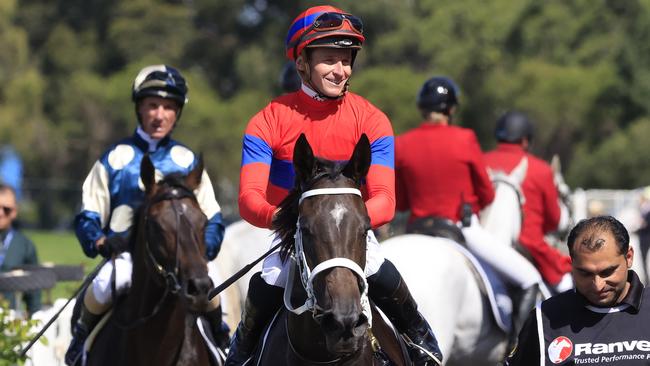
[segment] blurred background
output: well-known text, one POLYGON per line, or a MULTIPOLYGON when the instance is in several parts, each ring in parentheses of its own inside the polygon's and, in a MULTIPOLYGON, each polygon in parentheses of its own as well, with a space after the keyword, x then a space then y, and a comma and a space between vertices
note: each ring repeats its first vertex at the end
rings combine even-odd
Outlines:
MULTIPOLYGON (((178 67, 190 82, 189 100, 174 136, 197 151, 202 151, 227 221, 239 219, 236 204, 242 132, 250 117, 281 92, 279 78, 284 61, 284 39, 289 22, 303 9, 320 2, 287 0, 0 0, 0 145, 10 147, 21 161, 20 223, 34 239, 43 262, 74 253, 77 264, 84 255, 68 230, 80 204, 82 183, 91 166, 108 145, 131 133, 136 125, 130 91, 133 77, 144 64, 163 63, 178 67), (57 248, 49 257, 42 247, 56 242, 57 248)), ((368 98, 389 116, 397 134, 420 123, 414 100, 421 83, 433 75, 448 75, 458 82, 462 90, 458 123, 475 130, 485 150, 494 146, 492 134, 497 116, 514 107, 529 113, 537 128, 533 152, 547 160, 558 154, 569 187, 635 193, 624 198, 637 206, 639 188, 650 184, 650 110, 650 1, 528 0, 453 0, 376 0, 371 2, 349 1, 328 2, 363 18, 367 40, 356 62, 351 90, 368 98)), ((621 205, 610 196, 602 196, 605 209, 621 205)))

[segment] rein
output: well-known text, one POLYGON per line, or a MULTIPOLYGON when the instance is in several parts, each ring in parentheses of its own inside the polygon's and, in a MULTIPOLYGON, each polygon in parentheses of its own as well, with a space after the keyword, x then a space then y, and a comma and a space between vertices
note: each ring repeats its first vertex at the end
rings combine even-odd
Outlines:
MULTIPOLYGON (((349 269, 355 273, 362 281, 361 298, 361 305, 363 310, 363 314, 367 317, 369 326, 372 324, 372 317, 370 303, 368 296, 368 284, 366 279, 365 272, 357 263, 347 258, 338 257, 329 259, 322 262, 310 269, 304 252, 300 219, 298 219, 296 225, 297 225, 296 232, 294 236, 295 242, 295 255, 290 258, 297 264, 291 266, 287 279, 284 295, 284 303, 287 310, 297 315, 300 315, 308 311, 312 311, 312 316, 316 321, 318 312, 323 309, 316 302, 313 286, 313 279, 320 273, 326 270, 336 267, 341 267, 349 269), (307 298, 302 306, 294 308, 291 303, 291 297, 296 266, 299 267, 301 283, 307 294, 307 298)), ((362 197, 360 190, 353 188, 323 188, 310 190, 303 192, 299 200, 299 206, 304 199, 319 195, 353 194, 362 197)))
MULTIPOLYGON (((178 252, 181 247, 179 241, 180 235, 176 234, 175 251, 175 264, 173 270, 166 269, 156 258, 151 248, 148 233, 149 228, 148 224, 150 215, 146 214, 143 219, 145 233, 144 240, 146 257, 151 264, 155 273, 161 276, 165 285, 165 289, 163 294, 154 307, 151 313, 135 320, 127 324, 118 321, 116 316, 113 319, 114 323, 121 329, 131 329, 144 323, 154 317, 159 311, 162 305, 169 294, 176 294, 180 291, 182 287, 178 278, 179 261, 178 252)), ((171 201, 176 218, 177 230, 181 227, 181 218, 191 228, 191 224, 183 214, 183 211, 178 208, 178 200, 186 198, 195 198, 194 194, 188 189, 184 187, 174 187, 172 190, 154 198, 145 207, 145 212, 148 213, 149 208, 154 204, 167 200, 171 201)), ((114 303, 115 305, 115 291, 112 291, 114 303)), ((115 273, 115 266, 113 270, 113 276, 115 273)))

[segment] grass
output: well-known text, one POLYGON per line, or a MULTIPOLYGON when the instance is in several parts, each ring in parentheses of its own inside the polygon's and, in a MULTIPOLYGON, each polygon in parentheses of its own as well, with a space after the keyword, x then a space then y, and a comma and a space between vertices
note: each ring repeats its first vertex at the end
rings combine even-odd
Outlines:
MULTIPOLYGON (((82 265, 86 274, 93 270, 101 260, 100 256, 93 259, 86 257, 82 250, 80 245, 73 232, 65 231, 47 231, 27 230, 23 232, 34 242, 37 249, 38 256, 41 263, 51 262, 57 265, 82 265)), ((64 282, 58 282, 51 290, 43 292, 43 304, 58 298, 69 298, 81 284, 82 281, 69 281, 64 282)))

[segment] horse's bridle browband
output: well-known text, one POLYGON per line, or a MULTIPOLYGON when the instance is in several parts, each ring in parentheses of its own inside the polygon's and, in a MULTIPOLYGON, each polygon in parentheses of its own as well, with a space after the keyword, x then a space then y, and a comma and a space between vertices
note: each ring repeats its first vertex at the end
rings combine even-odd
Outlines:
MULTIPOLYGON (((316 275, 328 269, 336 267, 342 267, 350 269, 361 279, 363 286, 361 290, 361 305, 363 309, 363 314, 367 317, 369 326, 372 324, 372 318, 370 304, 368 297, 368 284, 366 279, 365 272, 359 265, 350 259, 341 257, 329 259, 322 262, 310 269, 307 263, 303 248, 302 235, 300 224, 300 220, 298 218, 295 236, 295 254, 292 258, 296 263, 300 271, 300 276, 302 284, 307 294, 307 298, 302 306, 294 308, 291 303, 291 290, 293 286, 293 281, 295 273, 295 266, 291 266, 287 278, 284 295, 284 303, 286 308, 290 311, 298 315, 302 314, 307 311, 311 311, 314 318, 317 314, 317 311, 322 310, 316 302, 313 287, 313 281, 316 275)), ((299 205, 304 199, 318 195, 353 194, 361 197, 362 195, 359 189, 351 188, 322 188, 310 190, 303 192, 299 200, 299 205)))

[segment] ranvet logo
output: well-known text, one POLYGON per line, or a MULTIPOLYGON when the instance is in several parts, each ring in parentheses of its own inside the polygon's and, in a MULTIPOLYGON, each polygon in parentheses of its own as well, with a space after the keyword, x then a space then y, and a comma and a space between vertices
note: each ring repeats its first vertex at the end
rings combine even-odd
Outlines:
POLYGON ((570 339, 564 336, 559 336, 552 341, 548 348, 548 352, 549 358, 554 364, 558 364, 564 362, 572 354, 573 348, 573 344, 570 339))

